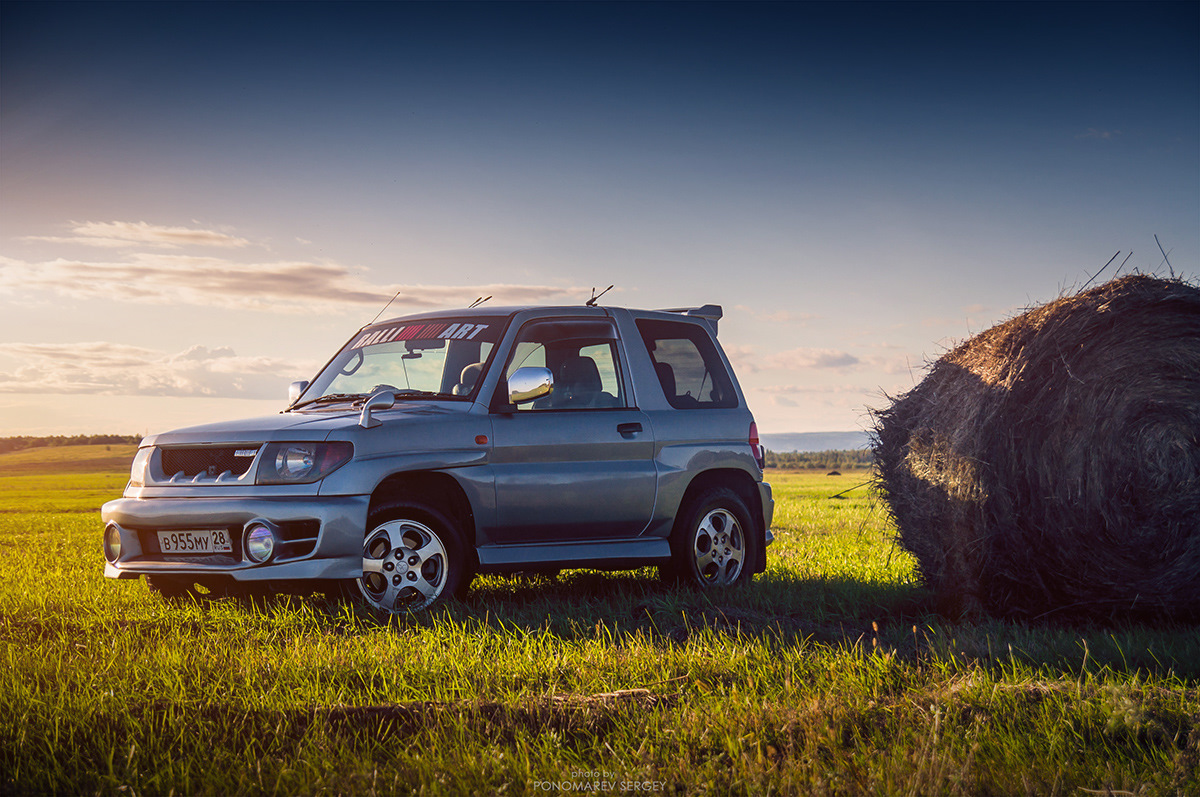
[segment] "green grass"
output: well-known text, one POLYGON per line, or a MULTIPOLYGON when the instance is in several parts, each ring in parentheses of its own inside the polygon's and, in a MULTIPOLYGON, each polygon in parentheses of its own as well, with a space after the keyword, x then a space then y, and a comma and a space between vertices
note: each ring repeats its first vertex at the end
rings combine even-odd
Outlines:
POLYGON ((25 474, 58 476, 64 474, 113 474, 124 477, 128 476, 131 463, 137 451, 137 445, 94 445, 43 447, 0 453, 0 477, 25 474))
POLYGON ((89 445, 34 448, 0 454, 0 513, 19 512, 97 512, 105 501, 120 496, 129 477, 129 468, 138 447, 130 445, 89 445))
POLYGON ((103 580, 98 514, 41 510, 76 506, 75 492, 105 491, 108 476, 9 489, 13 481, 41 476, 0 476, 1 494, 38 496, 30 510, 9 499, 0 520, 0 544, 7 568, 0 595, 0 789, 6 792, 181 794, 564 793, 554 788, 607 780, 612 794, 646 782, 672 794, 978 794, 1200 794, 1200 637, 1194 627, 1057 627, 990 621, 948 623, 931 613, 908 556, 891 544, 891 528, 865 488, 829 497, 866 479, 862 474, 771 473, 779 502, 769 570, 747 590, 708 596, 661 586, 650 571, 614 574, 570 571, 551 581, 481 577, 466 599, 429 615, 377 624, 341 605, 317 599, 173 605, 151 596, 143 582, 103 580))

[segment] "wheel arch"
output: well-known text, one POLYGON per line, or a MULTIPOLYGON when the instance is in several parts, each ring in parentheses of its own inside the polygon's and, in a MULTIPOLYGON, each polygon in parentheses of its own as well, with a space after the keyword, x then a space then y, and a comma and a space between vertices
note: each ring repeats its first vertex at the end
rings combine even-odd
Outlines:
POLYGON ((676 514, 677 518, 687 504, 705 492, 720 487, 731 488, 743 501, 750 515, 756 542, 756 553, 751 572, 756 573, 764 572, 766 565, 766 543, 762 501, 756 482, 750 474, 743 470, 735 468, 719 468, 705 471, 696 475, 691 481, 685 491, 676 514))
POLYGON ((469 548, 473 549, 476 541, 476 523, 474 510, 464 489, 454 477, 444 472, 436 471, 405 471, 392 474, 381 481, 372 492, 368 510, 368 517, 387 505, 405 501, 414 501, 431 505, 446 514, 449 518, 457 523, 469 548))

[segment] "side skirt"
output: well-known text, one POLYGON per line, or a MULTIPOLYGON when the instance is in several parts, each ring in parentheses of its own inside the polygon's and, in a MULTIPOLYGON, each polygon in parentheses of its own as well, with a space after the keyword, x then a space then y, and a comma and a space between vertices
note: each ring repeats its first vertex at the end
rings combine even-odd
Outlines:
POLYGON ((479 573, 500 573, 536 569, 569 568, 607 569, 618 570, 665 564, 671 560, 670 542, 664 538, 638 538, 626 540, 499 545, 478 546, 479 573))

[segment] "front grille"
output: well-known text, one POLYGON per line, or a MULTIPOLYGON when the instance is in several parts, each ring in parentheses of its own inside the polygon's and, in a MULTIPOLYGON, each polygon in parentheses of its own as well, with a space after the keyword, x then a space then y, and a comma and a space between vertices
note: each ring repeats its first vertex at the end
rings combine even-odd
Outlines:
POLYGON ((258 446, 234 446, 224 447, 207 446, 191 448, 163 448, 161 454, 161 463, 163 474, 168 479, 182 472, 184 477, 191 478, 201 474, 214 478, 228 470, 235 476, 240 476, 246 473, 254 459, 252 455, 246 456, 250 452, 257 452, 258 446))

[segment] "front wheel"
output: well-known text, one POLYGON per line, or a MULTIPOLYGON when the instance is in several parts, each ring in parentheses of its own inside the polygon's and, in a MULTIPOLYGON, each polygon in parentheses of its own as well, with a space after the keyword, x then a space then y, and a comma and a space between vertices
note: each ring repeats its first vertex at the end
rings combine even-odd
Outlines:
POLYGON ((671 536, 672 562, 663 574, 668 580, 682 582, 701 589, 746 585, 751 580, 755 553, 753 527, 744 500, 733 490, 727 487, 716 487, 691 498, 682 509, 671 536))
POLYGON ((466 590, 471 580, 465 543, 456 525, 437 510, 419 503, 406 503, 385 508, 373 513, 369 520, 363 548, 363 576, 353 582, 357 600, 376 612, 388 614, 422 611, 466 590))

